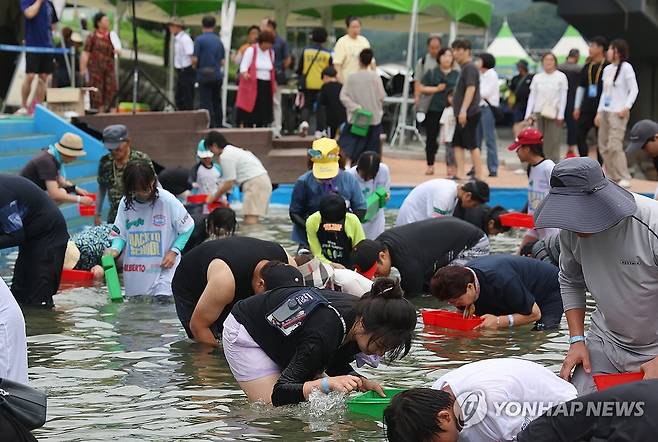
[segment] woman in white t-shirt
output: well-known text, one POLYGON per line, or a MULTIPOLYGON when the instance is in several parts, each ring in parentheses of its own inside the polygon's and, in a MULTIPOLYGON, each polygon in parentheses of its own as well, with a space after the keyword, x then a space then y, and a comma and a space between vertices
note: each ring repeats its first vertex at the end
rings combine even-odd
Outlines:
POLYGON ((346 18, 346 34, 339 38, 334 46, 333 63, 338 75, 337 76, 338 80, 344 84, 349 76, 360 69, 359 59, 359 55, 363 49, 370 48, 371 46, 367 38, 361 35, 361 22, 359 18, 351 16, 346 18))
MULTIPOLYGON (((377 189, 381 188, 385 189, 387 196, 386 200, 390 200, 390 192, 391 180, 388 166, 382 163, 379 154, 370 150, 361 154, 356 165, 346 171, 355 177, 366 201, 377 189)), ((382 206, 367 222, 362 224, 367 239, 374 239, 385 230, 385 225, 384 210, 382 206)))
POLYGON ((194 229, 194 222, 180 201, 172 194, 158 186, 157 179, 150 165, 141 161, 130 161, 123 172, 124 195, 120 202, 118 212, 111 231, 112 244, 107 253, 116 257, 125 249, 123 260, 123 271, 126 296, 134 296, 143 295, 168 298, 172 295, 171 282, 179 262, 181 253, 194 229))
POLYGON ((634 70, 631 64, 627 62, 629 52, 627 43, 623 39, 612 40, 609 46, 607 56, 611 64, 605 67, 602 77, 603 89, 594 123, 599 127, 598 138, 598 147, 604 162, 605 171, 608 178, 616 182, 623 187, 630 187, 630 176, 623 144, 630 111, 638 95, 639 90, 634 70))
POLYGON ((273 119, 273 97, 276 89, 275 72, 275 55, 272 48, 275 40, 274 34, 268 31, 264 31, 259 34, 257 43, 246 49, 241 60, 239 71, 240 76, 236 101, 238 125, 245 127, 266 127, 270 125, 273 119))
POLYGON ((568 83, 566 75, 557 69, 558 64, 556 56, 552 53, 545 53, 542 58, 544 72, 536 74, 532 80, 525 118, 536 124, 537 128, 544 134, 544 151, 545 157, 552 160, 556 163, 561 159, 560 150, 562 135, 562 129, 567 101, 568 83))

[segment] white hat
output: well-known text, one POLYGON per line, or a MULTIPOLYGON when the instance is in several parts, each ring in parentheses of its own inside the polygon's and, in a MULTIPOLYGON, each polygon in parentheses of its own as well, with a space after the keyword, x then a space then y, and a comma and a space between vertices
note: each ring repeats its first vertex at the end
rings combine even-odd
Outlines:
POLYGON ((200 158, 211 158, 214 156, 213 152, 207 149, 205 145, 205 140, 203 139, 199 141, 197 148, 197 156, 200 158))

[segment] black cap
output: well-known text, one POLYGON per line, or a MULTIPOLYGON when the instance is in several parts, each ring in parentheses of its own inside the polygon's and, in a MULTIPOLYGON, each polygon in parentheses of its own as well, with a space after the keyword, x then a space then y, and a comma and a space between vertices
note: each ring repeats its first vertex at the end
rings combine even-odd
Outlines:
POLYGON ((296 267, 286 264, 269 267, 265 272, 261 272, 261 276, 264 282, 266 289, 270 290, 281 287, 304 286, 304 279, 302 274, 296 267))
POLYGON ((385 245, 377 241, 366 239, 359 242, 353 249, 350 258, 354 268, 357 272, 371 279, 374 277, 373 267, 377 262, 379 258, 379 253, 386 249, 385 245))
POLYGON ((471 193, 473 198, 483 203, 489 202, 490 196, 490 190, 488 185, 486 182, 478 180, 473 180, 463 184, 462 189, 466 192, 471 193))
POLYGON ((648 119, 645 119, 635 123, 630 132, 629 137, 630 142, 626 149, 626 153, 632 153, 641 149, 658 134, 658 123, 648 119))

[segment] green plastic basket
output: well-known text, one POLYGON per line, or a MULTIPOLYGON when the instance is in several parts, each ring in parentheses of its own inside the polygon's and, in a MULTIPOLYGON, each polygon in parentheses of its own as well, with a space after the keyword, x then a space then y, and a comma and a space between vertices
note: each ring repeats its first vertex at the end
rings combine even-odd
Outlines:
POLYGON ((386 203, 386 199, 387 193, 386 189, 382 187, 378 187, 366 200, 367 210, 363 220, 365 222, 369 221, 378 213, 379 209, 385 207, 386 203))
POLYGON ((363 137, 367 136, 371 121, 373 117, 372 112, 362 108, 361 108, 354 111, 351 123, 351 127, 350 132, 354 135, 358 136, 363 137))
POLYGON ((386 396, 385 398, 380 397, 376 392, 371 391, 363 393, 348 400, 347 403, 348 410, 352 413, 366 415, 376 419, 383 419, 383 414, 385 409, 389 404, 393 396, 405 390, 403 389, 383 389, 386 396))

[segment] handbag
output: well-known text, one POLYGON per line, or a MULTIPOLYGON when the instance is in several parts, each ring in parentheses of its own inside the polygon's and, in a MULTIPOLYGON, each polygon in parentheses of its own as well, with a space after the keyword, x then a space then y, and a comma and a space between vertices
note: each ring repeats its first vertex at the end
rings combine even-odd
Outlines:
POLYGON ((298 90, 305 90, 306 88, 306 78, 312 67, 319 55, 321 50, 322 49, 318 48, 315 55, 305 73, 304 73, 298 77, 298 90))
POLYGON ((491 110, 493 114, 495 121, 496 124, 499 124, 503 122, 504 118, 504 114, 500 107, 491 105, 489 101, 486 99, 484 99, 485 102, 491 110))
POLYGON ((546 103, 548 104, 543 105, 540 112, 540 116, 547 119, 556 119, 557 117, 558 110, 556 106, 546 103))
POLYGON ((26 385, 6 379, 0 379, 0 405, 13 416, 25 427, 30 431, 43 426, 46 421, 47 399, 47 395, 26 385))

